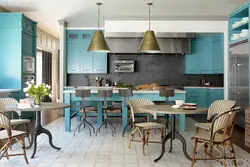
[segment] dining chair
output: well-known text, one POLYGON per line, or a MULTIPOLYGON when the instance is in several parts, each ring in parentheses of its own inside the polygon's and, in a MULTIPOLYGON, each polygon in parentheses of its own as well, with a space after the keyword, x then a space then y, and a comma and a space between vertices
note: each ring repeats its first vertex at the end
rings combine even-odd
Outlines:
POLYGON ((0 112, 0 129, 5 129, 0 131, 0 139, 3 144, 3 145, 0 150, 0 159, 1 161, 2 157, 6 157, 8 160, 10 156, 18 156, 23 155, 27 165, 28 164, 29 164, 26 154, 26 152, 24 138, 26 136, 26 132, 19 131, 15 130, 12 130, 11 122, 10 121, 7 114, 5 112, 1 111, 0 112), (22 149, 23 152, 21 153, 10 154, 8 153, 8 149, 11 147, 13 138, 14 139, 21 145, 22 149))
POLYGON ((76 88, 76 97, 80 97, 81 99, 81 103, 80 110, 78 114, 81 118, 81 122, 74 131, 74 135, 75 137, 75 133, 78 129, 78 133, 80 133, 80 129, 82 125, 83 125, 85 129, 86 124, 87 124, 90 134, 91 137, 91 127, 93 131, 93 133, 95 133, 95 129, 93 125, 86 119, 87 115, 87 113, 95 112, 98 110, 95 107, 91 106, 86 106, 86 98, 90 97, 91 95, 90 89, 81 89, 77 90, 76 88))
POLYGON ((113 96, 113 89, 99 89, 98 92, 98 96, 104 99, 103 106, 102 104, 103 114, 103 121, 101 125, 100 125, 96 131, 96 135, 97 137, 97 132, 101 133, 100 132, 100 130, 103 125, 104 125, 106 129, 108 125, 109 126, 112 132, 112 135, 113 137, 115 132, 116 134, 116 130, 114 126, 108 119, 108 113, 121 112, 121 106, 117 105, 114 103, 111 104, 113 105, 108 105, 107 97, 108 98, 109 98, 113 96))
POLYGON ((220 160, 219 162, 223 163, 224 166, 226 166, 226 160, 229 159, 235 164, 230 164, 237 166, 236 157, 235 158, 235 153, 232 141, 232 135, 234 127, 236 115, 236 113, 240 111, 240 107, 236 107, 231 109, 216 116, 213 120, 211 125, 211 129, 208 131, 199 131, 190 139, 194 140, 194 147, 192 161, 192 167, 193 167, 195 162, 198 160, 220 160), (209 156, 209 158, 205 157, 201 158, 197 158, 197 156, 196 156, 198 152, 204 145, 204 153, 209 156), (227 155, 226 147, 228 146, 230 149, 231 156, 227 155), (219 155, 218 157, 218 154, 214 155, 214 150, 216 150, 219 155), (221 146, 222 150, 218 149, 219 147, 217 146, 221 146), (211 149, 208 151, 207 147, 211 149), (199 145, 198 147, 198 143, 202 143, 199 145))
POLYGON ((11 114, 11 118, 10 122, 12 127, 12 129, 14 129, 19 126, 25 127, 23 128, 25 129, 29 144, 30 144, 29 130, 28 125, 32 122, 28 119, 22 119, 21 117, 21 113, 22 115, 21 111, 18 110, 12 111, 9 110, 8 107, 13 105, 16 106, 17 106, 18 102, 16 99, 12 98, 0 98, 0 110, 1 110, 5 112, 10 112, 11 114), (17 113, 18 115, 18 119, 15 119, 14 117, 14 113, 17 113))
POLYGON ((200 130, 210 130, 212 126, 211 121, 212 117, 215 115, 220 114, 229 110, 235 106, 236 102, 232 100, 216 100, 218 101, 214 101, 210 106, 208 110, 207 118, 207 122, 205 123, 196 123, 195 125, 197 133, 200 130))
POLYGON ((157 118, 157 114, 156 113, 152 113, 146 112, 140 109, 141 106, 150 105, 154 105, 156 104, 152 101, 148 99, 131 99, 133 100, 129 100, 129 104, 131 111, 131 113, 133 124, 131 135, 131 139, 128 147, 130 148, 131 144, 131 142, 141 142, 142 144, 142 151, 144 156, 145 154, 145 144, 152 143, 162 143, 164 135, 165 124, 158 123, 156 122, 157 118), (155 129, 159 129, 161 133, 161 141, 150 141, 149 139, 150 131, 153 130, 157 130, 155 129), (147 122, 141 122, 135 121, 135 114, 140 114, 138 113, 142 114, 143 113, 148 115, 147 120, 147 122), (134 136, 137 131, 141 137, 141 140, 134 140, 134 136), (154 121, 153 122, 149 122, 149 114, 153 115, 154 119, 154 121))

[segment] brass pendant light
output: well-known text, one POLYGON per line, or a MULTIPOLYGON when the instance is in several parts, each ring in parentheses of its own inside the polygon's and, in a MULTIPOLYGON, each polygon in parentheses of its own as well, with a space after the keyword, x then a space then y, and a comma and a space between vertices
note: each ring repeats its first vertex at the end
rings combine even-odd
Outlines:
POLYGON ((161 50, 157 41, 154 31, 153 32, 150 28, 150 11, 151 13, 150 8, 152 4, 153 6, 153 3, 147 3, 147 4, 149 7, 149 30, 146 31, 144 35, 143 40, 142 40, 139 48, 139 52, 146 53, 160 53, 161 51, 161 50))
POLYGON ((98 2, 100 3, 96 3, 98 7, 98 30, 96 30, 93 36, 89 46, 88 49, 89 52, 110 52, 110 49, 105 39, 102 31, 100 30, 99 29, 99 18, 100 12, 99 8, 102 3, 98 2))

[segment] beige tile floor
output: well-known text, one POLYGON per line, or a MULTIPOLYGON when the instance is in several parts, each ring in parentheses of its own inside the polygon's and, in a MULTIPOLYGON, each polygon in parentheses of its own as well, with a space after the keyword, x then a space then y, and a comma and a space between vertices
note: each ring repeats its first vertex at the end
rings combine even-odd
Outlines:
MULTIPOLYGON (((53 139, 56 146, 62 147, 61 151, 58 151, 50 147, 48 143, 48 137, 44 135, 39 136, 38 150, 35 158, 31 160, 32 149, 28 149, 27 152, 30 164, 28 166, 33 167, 190 167, 190 161, 186 159, 181 150, 182 146, 179 141, 174 141, 173 153, 166 152, 163 158, 155 164, 153 160, 159 156, 162 147, 158 144, 149 144, 146 148, 146 156, 142 156, 142 151, 140 143, 132 143, 130 150, 128 146, 130 135, 128 131, 124 137, 122 137, 121 130, 121 120, 113 118, 112 120, 115 124, 117 131, 115 137, 112 137, 110 129, 102 129, 100 134, 96 138, 95 134, 90 138, 88 130, 82 128, 81 132, 74 137, 72 132, 64 132, 64 122, 63 118, 60 118, 46 126, 52 133, 54 138, 53 139)), ((193 125, 195 122, 188 117, 186 123, 187 130, 181 134, 185 137, 188 147, 188 153, 191 154, 193 145, 191 138, 195 131, 193 125)), ((27 166, 24 160, 22 156, 17 157, 10 157, 10 161, 3 157, 0 161, 0 167, 23 167, 27 166)), ((237 156, 241 162, 241 166, 248 167, 244 160, 250 159, 250 154, 236 146, 235 148, 237 156)), ((218 167, 222 165, 215 161, 198 161, 195 166, 200 167, 218 167)), ((160 139, 159 133, 152 133, 151 139, 160 139)), ((20 146, 14 145, 12 152, 16 152, 20 150, 20 146)), ((74 129, 78 123, 74 118, 72 124, 72 129, 74 129)), ((169 148, 169 143, 167 143, 165 148, 169 148)))

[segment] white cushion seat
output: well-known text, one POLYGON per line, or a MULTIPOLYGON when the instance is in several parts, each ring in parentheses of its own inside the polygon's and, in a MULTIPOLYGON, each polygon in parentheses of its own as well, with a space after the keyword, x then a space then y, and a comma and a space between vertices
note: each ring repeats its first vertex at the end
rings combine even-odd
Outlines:
MULTIPOLYGON (((11 137, 14 138, 12 137, 17 137, 22 135, 26 135, 26 132, 14 130, 11 131, 12 135, 11 137)), ((7 131, 8 130, 1 130, 0 133, 0 139, 2 140, 10 138, 9 137, 7 131)))
POLYGON ((201 129, 207 130, 211 130, 212 124, 210 123, 195 123, 195 125, 194 126, 201 129))
MULTIPOLYGON (((196 138, 199 140, 210 141, 211 133, 211 131, 203 131, 199 132, 192 137, 193 138, 191 139, 196 138)), ((228 135, 225 135, 225 139, 223 141, 223 133, 216 133, 214 138, 214 142, 218 142, 219 143, 224 141, 230 138, 228 135)))
POLYGON ((29 119, 12 119, 14 120, 10 120, 11 125, 18 125, 23 124, 27 124, 31 122, 29 119))
POLYGON ((142 122, 144 123, 139 123, 133 124, 137 127, 148 129, 156 129, 163 128, 166 126, 164 125, 159 123, 151 122, 142 122))

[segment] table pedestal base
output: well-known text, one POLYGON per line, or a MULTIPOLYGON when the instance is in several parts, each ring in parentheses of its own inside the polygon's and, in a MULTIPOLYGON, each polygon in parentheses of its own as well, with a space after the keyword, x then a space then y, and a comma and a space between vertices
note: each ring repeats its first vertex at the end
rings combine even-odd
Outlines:
POLYGON ((31 148, 34 143, 34 148, 33 153, 31 157, 32 158, 34 158, 37 148, 37 139, 38 135, 42 134, 43 133, 47 135, 48 135, 49 139, 49 144, 50 144, 52 148, 59 150, 61 149, 61 148, 54 146, 53 142, 52 141, 52 135, 49 130, 46 129, 42 127, 41 122, 41 111, 37 111, 36 114, 36 127, 34 131, 34 132, 31 133, 31 143, 29 147, 26 148, 31 148))
POLYGON ((183 146, 183 151, 184 155, 188 158, 186 159, 192 160, 190 156, 187 153, 187 149, 186 145, 187 146, 186 142, 184 138, 176 129, 176 118, 175 118, 176 116, 174 114, 170 117, 172 117, 171 130, 164 138, 164 139, 162 143, 162 151, 160 156, 156 159, 153 161, 155 162, 159 161, 163 156, 165 152, 165 145, 168 139, 169 140, 170 138, 170 148, 169 153, 173 152, 172 151, 173 143, 173 141, 176 137, 176 139, 180 140, 183 146))

